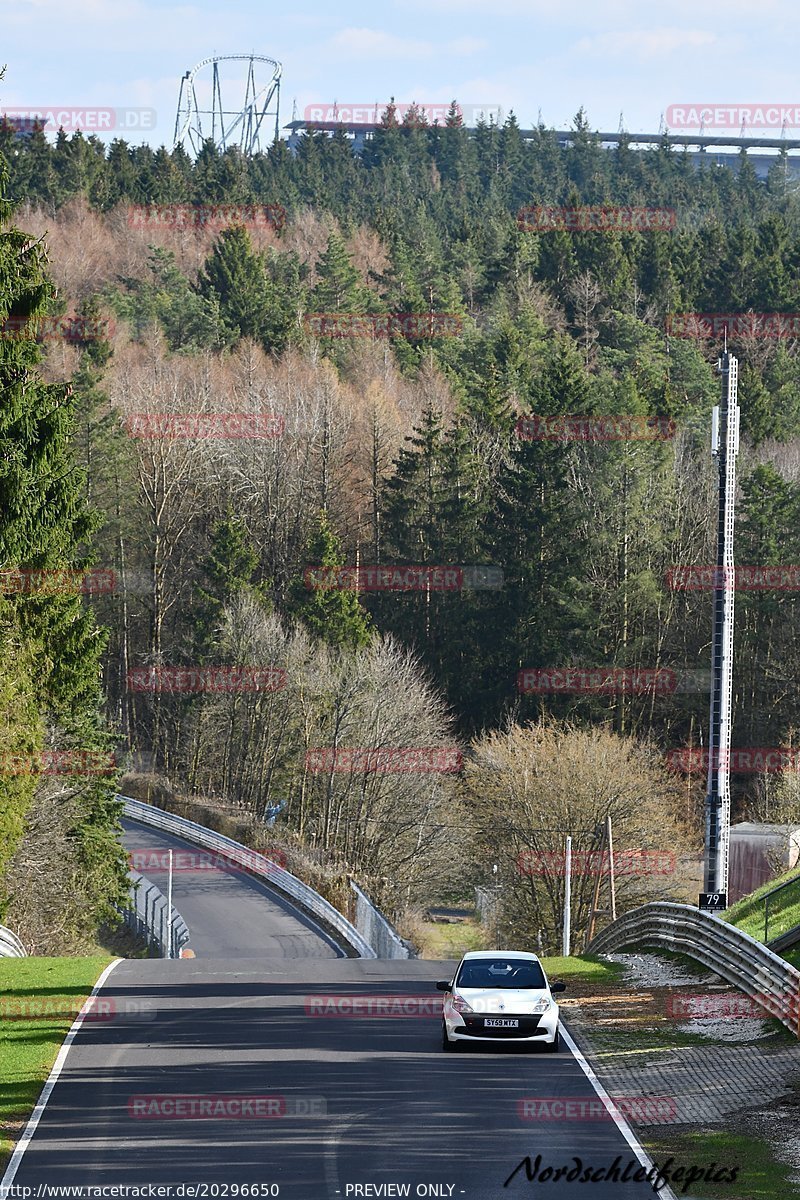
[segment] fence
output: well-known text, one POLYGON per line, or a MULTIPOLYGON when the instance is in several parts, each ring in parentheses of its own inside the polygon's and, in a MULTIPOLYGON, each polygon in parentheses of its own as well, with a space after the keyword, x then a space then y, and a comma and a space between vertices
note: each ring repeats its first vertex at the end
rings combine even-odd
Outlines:
POLYGON ((16 935, 10 930, 3 926, 0 926, 0 957, 26 957, 27 953, 24 947, 16 935))
POLYGON ((764 935, 763 940, 765 944, 776 943, 782 940, 783 936, 793 931, 794 921, 785 914, 791 913, 800 898, 800 874, 791 879, 780 884, 766 892, 760 899, 764 901, 764 935))
POLYGON ((350 880, 355 899, 355 925, 359 933, 370 945, 379 959, 405 959, 416 957, 416 953, 412 945, 401 937, 381 912, 373 904, 355 882, 350 880))
POLYGON ((474 889, 477 911, 482 924, 492 925, 496 922, 500 900, 500 889, 496 886, 486 887, 477 885, 474 889))
POLYGON ((376 951, 354 926, 337 909, 310 887, 268 858, 225 836, 189 820, 128 797, 120 797, 124 802, 124 815, 129 818, 176 835, 192 843, 217 852, 242 865, 242 869, 258 878, 267 880, 270 885, 293 900, 319 922, 333 931, 341 942, 352 949, 358 957, 374 959, 378 957, 376 951))
POLYGON ((668 902, 655 902, 636 909, 617 919, 592 940, 587 949, 593 954, 619 950, 631 945, 662 947, 689 955, 747 994, 769 1015, 778 1019, 800 1038, 800 972, 768 948, 744 932, 713 915, 685 905, 668 902))
POLYGON ((167 899, 153 883, 137 872, 131 871, 129 875, 131 882, 130 906, 121 912, 124 923, 129 930, 146 941, 149 947, 165 958, 179 958, 182 948, 188 943, 190 936, 186 923, 173 906, 171 915, 169 911, 167 899))

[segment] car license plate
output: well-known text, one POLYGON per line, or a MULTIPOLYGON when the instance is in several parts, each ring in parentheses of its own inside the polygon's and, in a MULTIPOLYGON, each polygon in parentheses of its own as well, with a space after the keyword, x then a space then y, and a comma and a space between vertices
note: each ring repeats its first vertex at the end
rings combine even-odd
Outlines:
POLYGON ((494 1028, 498 1027, 507 1028, 519 1028, 519 1020, 506 1018, 484 1018, 484 1027, 489 1028, 494 1028))

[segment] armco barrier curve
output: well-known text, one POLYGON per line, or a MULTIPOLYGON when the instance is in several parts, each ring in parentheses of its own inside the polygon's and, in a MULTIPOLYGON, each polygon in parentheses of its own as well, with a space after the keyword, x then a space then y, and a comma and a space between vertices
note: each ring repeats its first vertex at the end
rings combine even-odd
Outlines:
POLYGON ((124 816, 170 833, 220 854, 242 866, 248 872, 269 882, 270 886, 294 900, 312 916, 334 931, 359 957, 373 959, 378 957, 376 952, 349 921, 331 904, 310 887, 265 856, 227 837, 189 820, 128 797, 120 796, 124 803, 124 816))
POLYGON ((163 957, 178 958, 191 937, 185 922, 175 907, 169 914, 167 899, 156 885, 136 871, 130 871, 131 890, 129 906, 120 912, 126 927, 145 940, 150 948, 158 951, 163 957))
POLYGON ((592 953, 612 952, 634 945, 666 948, 692 957, 744 992, 769 1015, 778 1019, 800 1038, 800 972, 761 943, 732 925, 713 915, 687 905, 668 902, 654 902, 626 913, 604 929, 589 944, 586 949, 592 953))
POLYGON ((26 957, 27 953, 24 947, 16 935, 10 930, 3 926, 0 926, 0 957, 26 957))

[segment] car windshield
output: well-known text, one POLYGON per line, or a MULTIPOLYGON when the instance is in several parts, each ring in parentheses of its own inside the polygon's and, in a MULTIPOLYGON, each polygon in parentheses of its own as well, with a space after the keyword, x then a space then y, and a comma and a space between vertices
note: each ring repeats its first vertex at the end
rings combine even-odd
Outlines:
POLYGON ((463 963, 456 982, 456 987, 518 989, 540 989, 546 986, 544 974, 539 963, 534 961, 510 958, 499 958, 468 961, 463 963))

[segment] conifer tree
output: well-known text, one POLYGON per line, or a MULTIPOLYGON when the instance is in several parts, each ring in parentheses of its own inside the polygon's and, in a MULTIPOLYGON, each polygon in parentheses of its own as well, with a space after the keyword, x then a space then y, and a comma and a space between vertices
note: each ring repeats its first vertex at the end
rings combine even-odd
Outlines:
POLYGON ((373 636, 371 621, 361 605, 357 591, 336 586, 317 586, 314 569, 337 568, 345 565, 340 542, 330 525, 327 513, 323 510, 319 514, 316 524, 306 542, 303 567, 304 575, 290 588, 289 611, 305 625, 313 635, 332 646, 353 649, 367 645, 373 636))
POLYGON ((98 774, 98 764, 110 754, 112 741, 101 715, 100 673, 105 637, 77 586, 73 589, 65 572, 79 572, 90 563, 88 543, 98 520, 85 503, 85 482, 74 458, 75 397, 69 385, 43 383, 37 369, 42 352, 32 336, 31 322, 44 313, 53 293, 42 246, 9 223, 8 207, 2 198, 6 167, 0 162, 0 328, 5 330, 0 342, 0 569, 17 573, 18 586, 9 585, 2 606, 5 662, 15 650, 36 681, 35 705, 39 721, 34 720, 28 690, 19 682, 22 713, 30 720, 30 741, 46 726, 59 748, 78 754, 78 774, 70 775, 64 798, 71 800, 69 833, 84 874, 87 907, 96 921, 110 914, 110 906, 127 892, 124 858, 117 839, 119 805, 114 794, 113 775, 98 774), (28 572, 45 572, 38 586, 28 572))
POLYGON ((258 598, 265 607, 269 606, 267 588, 253 582, 259 562, 259 558, 243 522, 229 509, 225 516, 216 522, 211 532, 209 551, 201 565, 202 581, 195 585, 195 603, 192 609, 190 623, 190 636, 198 662, 212 661, 225 606, 242 591, 247 591, 258 598))

